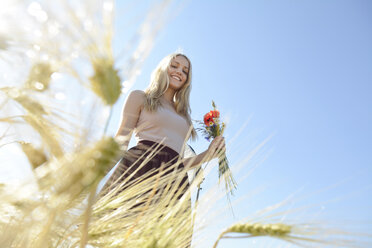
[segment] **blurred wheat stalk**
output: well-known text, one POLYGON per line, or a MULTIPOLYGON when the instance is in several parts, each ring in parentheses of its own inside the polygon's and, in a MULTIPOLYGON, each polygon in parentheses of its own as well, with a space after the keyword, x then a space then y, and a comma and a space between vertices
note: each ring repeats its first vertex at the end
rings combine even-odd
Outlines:
MULTIPOLYGON (((190 189, 178 200, 180 193, 177 189, 187 187, 179 183, 176 171, 163 176, 168 170, 176 168, 177 163, 168 169, 160 168, 156 176, 138 179, 135 184, 125 180, 116 189, 96 200, 96 190, 99 182, 123 154, 122 142, 106 136, 105 132, 113 104, 132 86, 146 57, 151 49, 157 33, 164 25, 171 1, 159 1, 154 4, 118 58, 114 58, 112 44, 115 3, 109 0, 82 2, 62 1, 2 1, 0 13, 0 47, 1 105, 0 128, 5 131, 0 134, 0 149, 10 145, 18 145, 20 150, 26 155, 33 172, 33 179, 16 187, 5 184, 0 184, 0 244, 4 247, 84 247, 88 244, 95 247, 189 247, 192 235, 198 239, 198 228, 193 227, 199 209, 190 207, 190 189), (118 193, 123 184, 127 189, 118 193), (117 59, 123 60, 122 65, 118 66, 117 59)), ((218 239, 225 238, 227 233, 233 232, 244 233, 253 236, 273 236, 295 243, 296 225, 248 223, 234 225, 223 232, 218 239)), ((349 242, 337 241, 327 242, 321 239, 312 239, 313 232, 302 232, 301 241, 348 246, 349 242)), ((215 200, 207 193, 204 201, 211 205, 215 200)), ((203 180, 199 177, 192 183, 197 185, 203 180)))

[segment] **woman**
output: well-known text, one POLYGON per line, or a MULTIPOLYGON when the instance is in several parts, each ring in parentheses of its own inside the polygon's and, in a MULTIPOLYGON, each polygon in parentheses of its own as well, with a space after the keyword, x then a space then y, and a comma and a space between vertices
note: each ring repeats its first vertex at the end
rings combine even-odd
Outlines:
MULTIPOLYGON (((191 87, 191 80, 192 70, 190 61, 184 54, 177 53, 166 56, 152 73, 151 78, 151 83, 145 91, 137 90, 131 91, 127 98, 123 108, 121 123, 116 135, 116 137, 123 138, 123 146, 127 148, 133 130, 138 144, 134 147, 130 148, 102 189, 100 194, 106 194, 127 177, 131 177, 133 180, 142 176, 151 171, 156 171, 164 163, 175 162, 181 158, 182 163, 178 167, 192 168, 217 156, 218 149, 225 149, 225 142, 222 136, 216 138, 212 141, 207 150, 191 158, 183 159, 183 149, 190 136, 194 139, 197 137, 191 121, 190 114, 189 98, 191 87), (143 165, 144 159, 151 154, 151 150, 155 147, 159 147, 155 154, 156 155, 143 165), (137 170, 136 169, 142 163, 141 168, 137 170)), ((187 183, 187 175, 185 172, 182 176, 182 183, 187 183)))

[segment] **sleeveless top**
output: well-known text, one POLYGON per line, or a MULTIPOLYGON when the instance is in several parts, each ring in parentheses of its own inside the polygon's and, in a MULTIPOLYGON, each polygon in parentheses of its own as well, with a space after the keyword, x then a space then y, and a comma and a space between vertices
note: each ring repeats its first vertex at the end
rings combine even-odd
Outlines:
POLYGON ((162 103, 155 112, 150 112, 143 108, 140 113, 136 127, 135 132, 135 137, 138 142, 142 140, 148 140, 163 144, 163 145, 167 146, 175 151, 179 154, 181 153, 183 146, 186 141, 186 137, 190 127, 185 117, 178 114, 174 108, 169 104, 162 103))

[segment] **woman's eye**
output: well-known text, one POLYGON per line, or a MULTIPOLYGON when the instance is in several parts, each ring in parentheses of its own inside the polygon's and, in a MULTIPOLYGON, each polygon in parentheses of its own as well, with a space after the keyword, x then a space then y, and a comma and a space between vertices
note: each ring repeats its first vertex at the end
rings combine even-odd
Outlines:
POLYGON ((176 66, 175 65, 171 65, 172 68, 176 68, 176 66))

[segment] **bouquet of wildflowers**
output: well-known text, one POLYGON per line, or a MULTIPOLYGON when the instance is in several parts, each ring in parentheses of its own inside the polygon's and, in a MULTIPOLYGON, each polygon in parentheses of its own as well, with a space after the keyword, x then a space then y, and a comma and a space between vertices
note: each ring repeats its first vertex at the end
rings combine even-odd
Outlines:
MULTIPOLYGON (((205 138, 209 141, 214 138, 223 134, 225 127, 225 123, 220 121, 220 114, 216 107, 214 101, 212 101, 213 110, 204 115, 204 122, 199 121, 202 127, 195 129, 202 132, 205 138)), ((225 182, 226 192, 232 194, 233 189, 236 189, 237 185, 232 175, 228 162, 225 151, 220 151, 218 159, 219 167, 219 181, 223 177, 225 182)))

